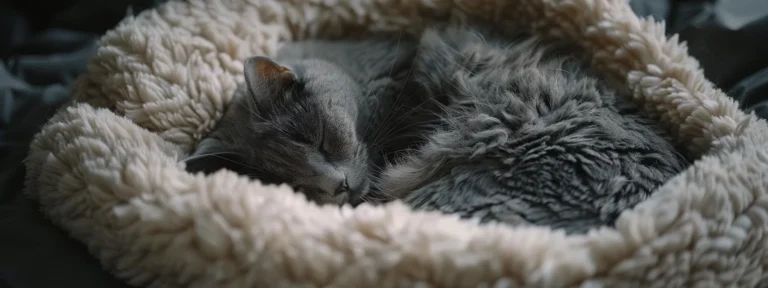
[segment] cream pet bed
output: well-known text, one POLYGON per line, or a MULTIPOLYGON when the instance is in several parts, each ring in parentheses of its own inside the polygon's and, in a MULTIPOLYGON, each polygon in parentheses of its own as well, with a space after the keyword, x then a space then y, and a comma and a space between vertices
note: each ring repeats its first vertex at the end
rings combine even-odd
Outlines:
POLYGON ((664 24, 638 19, 623 0, 292 0, 192 0, 168 4, 125 21, 103 37, 99 52, 74 90, 75 102, 60 111, 34 140, 28 161, 27 193, 41 202, 46 215, 85 244, 107 269, 133 285, 155 287, 478 287, 768 287, 768 127, 765 122, 740 111, 737 104, 705 79, 696 61, 688 56, 685 45, 664 37, 664 24), (415 32, 429 22, 463 18, 468 14, 494 20, 502 29, 525 29, 575 41, 592 53, 595 66, 624 85, 649 115, 663 122, 698 162, 667 183, 652 198, 620 216, 615 229, 603 229, 580 236, 569 236, 544 228, 513 228, 475 223, 433 213, 414 212, 398 202, 380 207, 340 208, 315 206, 286 187, 263 186, 227 171, 208 176, 187 174, 178 162, 214 124, 235 91, 242 74, 241 60, 252 54, 273 54, 281 42, 310 38, 350 36, 377 33, 415 32))

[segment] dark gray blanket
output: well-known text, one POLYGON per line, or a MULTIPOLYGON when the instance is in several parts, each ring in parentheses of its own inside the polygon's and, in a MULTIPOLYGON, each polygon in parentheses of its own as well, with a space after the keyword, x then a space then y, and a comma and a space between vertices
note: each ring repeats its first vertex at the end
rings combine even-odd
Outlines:
MULTIPOLYGON (((126 287, 122 283, 101 269, 99 263, 89 255, 83 245, 68 238, 67 234, 54 226, 39 213, 37 205, 21 196, 24 176, 23 160, 27 152, 29 143, 45 122, 69 96, 69 90, 75 78, 86 70, 86 61, 95 51, 97 37, 116 24, 131 6, 134 13, 164 1, 161 0, 126 0, 114 1, 92 0, 16 0, 0 2, 0 84, 0 288, 53 287, 126 287)), ((768 0, 721 1, 632 0, 631 5, 638 14, 667 20, 669 34, 679 33, 689 44, 691 54, 699 59, 709 79, 741 103, 743 109, 754 111, 763 118, 768 118, 768 52, 768 0)))
POLYGON ((56 287, 128 287, 101 268, 97 260, 89 255, 84 245, 70 239, 66 233, 54 226, 43 217, 35 203, 21 196, 25 171, 22 162, 27 153, 30 141, 44 123, 69 96, 72 83, 78 75, 85 72, 87 61, 96 51, 98 37, 124 17, 130 6, 134 12, 154 6, 161 1, 141 0, 127 0, 109 1, 95 0, 75 1, 29 0, 15 1, 0 1, 0 65, 0 288, 56 287))
POLYGON ((719 1, 685 0, 676 1, 662 0, 632 0, 630 4, 637 14, 643 16, 652 16, 656 19, 664 19, 667 23, 667 31, 668 35, 679 34, 681 39, 687 42, 690 54, 699 60, 707 77, 730 96, 740 102, 742 110, 753 111, 762 118, 768 118, 768 52, 768 11, 768 1, 762 0, 719 1))

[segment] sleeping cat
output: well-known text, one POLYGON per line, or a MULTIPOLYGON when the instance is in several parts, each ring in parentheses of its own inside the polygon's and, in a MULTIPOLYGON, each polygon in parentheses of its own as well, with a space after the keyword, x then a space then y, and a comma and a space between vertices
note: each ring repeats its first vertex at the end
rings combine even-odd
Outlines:
POLYGON ((520 225, 530 224, 561 228, 571 233, 583 232, 595 226, 612 225, 620 213, 647 198, 653 190, 686 167, 688 161, 678 153, 657 124, 638 116, 631 106, 605 87, 560 45, 547 45, 533 38, 511 40, 489 32, 458 27, 425 31, 420 41, 419 54, 415 61, 411 79, 422 88, 421 95, 441 104, 440 123, 425 131, 427 143, 384 171, 378 187, 392 198, 402 199, 415 209, 436 210, 486 222, 495 221, 520 225))
POLYGON ((372 41, 311 41, 287 44, 274 59, 261 56, 251 57, 244 62, 246 95, 234 99, 213 131, 199 143, 192 155, 185 160, 187 171, 209 173, 224 168, 273 184, 286 183, 305 193, 309 199, 319 203, 360 203, 371 187, 373 178, 389 153, 407 141, 384 141, 391 133, 406 134, 405 129, 392 128, 404 117, 394 115, 412 112, 408 109, 397 109, 392 107, 419 106, 410 102, 414 97, 403 93, 403 86, 415 53, 415 42, 370 40, 372 41))
POLYGON ((464 27, 426 30, 418 43, 367 41, 297 43, 282 50, 276 61, 258 56, 244 63, 249 95, 232 103, 218 127, 202 141, 188 162, 189 171, 212 171, 225 167, 267 182, 292 184, 320 203, 339 203, 400 198, 416 209, 436 210, 461 216, 515 224, 545 225, 579 233, 596 226, 612 225, 619 213, 648 197, 653 190, 688 165, 655 124, 636 115, 634 109, 596 81, 578 61, 534 39, 518 41, 464 27), (378 181, 377 167, 388 162, 378 181), (383 195, 371 196, 380 189, 383 195))

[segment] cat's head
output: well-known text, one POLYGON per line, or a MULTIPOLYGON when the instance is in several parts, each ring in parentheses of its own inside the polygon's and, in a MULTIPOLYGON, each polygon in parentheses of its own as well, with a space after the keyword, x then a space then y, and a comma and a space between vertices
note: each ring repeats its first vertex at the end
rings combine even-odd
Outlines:
POLYGON ((370 185, 367 149, 358 137, 356 119, 358 112, 355 100, 361 93, 359 84, 337 66, 327 62, 314 60, 298 60, 285 63, 278 63, 266 57, 257 56, 246 60, 244 70, 248 93, 232 102, 218 125, 207 138, 203 139, 186 162, 188 171, 210 173, 223 168, 272 184, 286 183, 303 192, 312 200, 321 203, 359 203, 361 196, 368 192, 370 185))

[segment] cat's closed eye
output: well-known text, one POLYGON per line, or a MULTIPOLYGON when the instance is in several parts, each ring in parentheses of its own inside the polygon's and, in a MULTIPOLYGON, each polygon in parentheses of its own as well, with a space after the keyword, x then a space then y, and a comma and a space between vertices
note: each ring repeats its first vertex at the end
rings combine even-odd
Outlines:
POLYGON ((350 139, 345 139, 346 136, 334 134, 330 131, 325 133, 320 146, 320 152, 330 161, 341 161, 348 157, 354 157, 350 154, 351 146, 350 139))
POLYGON ((295 136, 291 138, 291 141, 298 145, 304 146, 315 147, 316 145, 314 142, 307 137, 299 136, 295 136))
MULTIPOLYGON (((226 143, 212 143, 201 148, 213 147, 217 150, 242 150, 247 158, 234 161, 251 166, 239 167, 231 161, 219 161, 213 157, 207 157, 209 169, 225 168, 264 182, 275 184, 280 183, 288 184, 304 192, 310 199, 322 203, 334 203, 339 204, 359 198, 370 189, 367 153, 357 153, 368 148, 355 135, 359 129, 355 120, 358 116, 357 99, 362 90, 357 80, 336 64, 320 59, 286 59, 276 60, 261 56, 254 56, 244 61, 244 72, 247 94, 235 99, 212 134, 216 137, 224 138, 226 143)), ((201 154, 203 149, 197 149, 196 153, 201 154)))
POLYGON ((334 147, 332 147, 330 143, 328 138, 329 138, 326 132, 323 132, 321 138, 319 147, 319 151, 324 157, 330 161, 338 160, 339 157, 333 153, 334 147))

